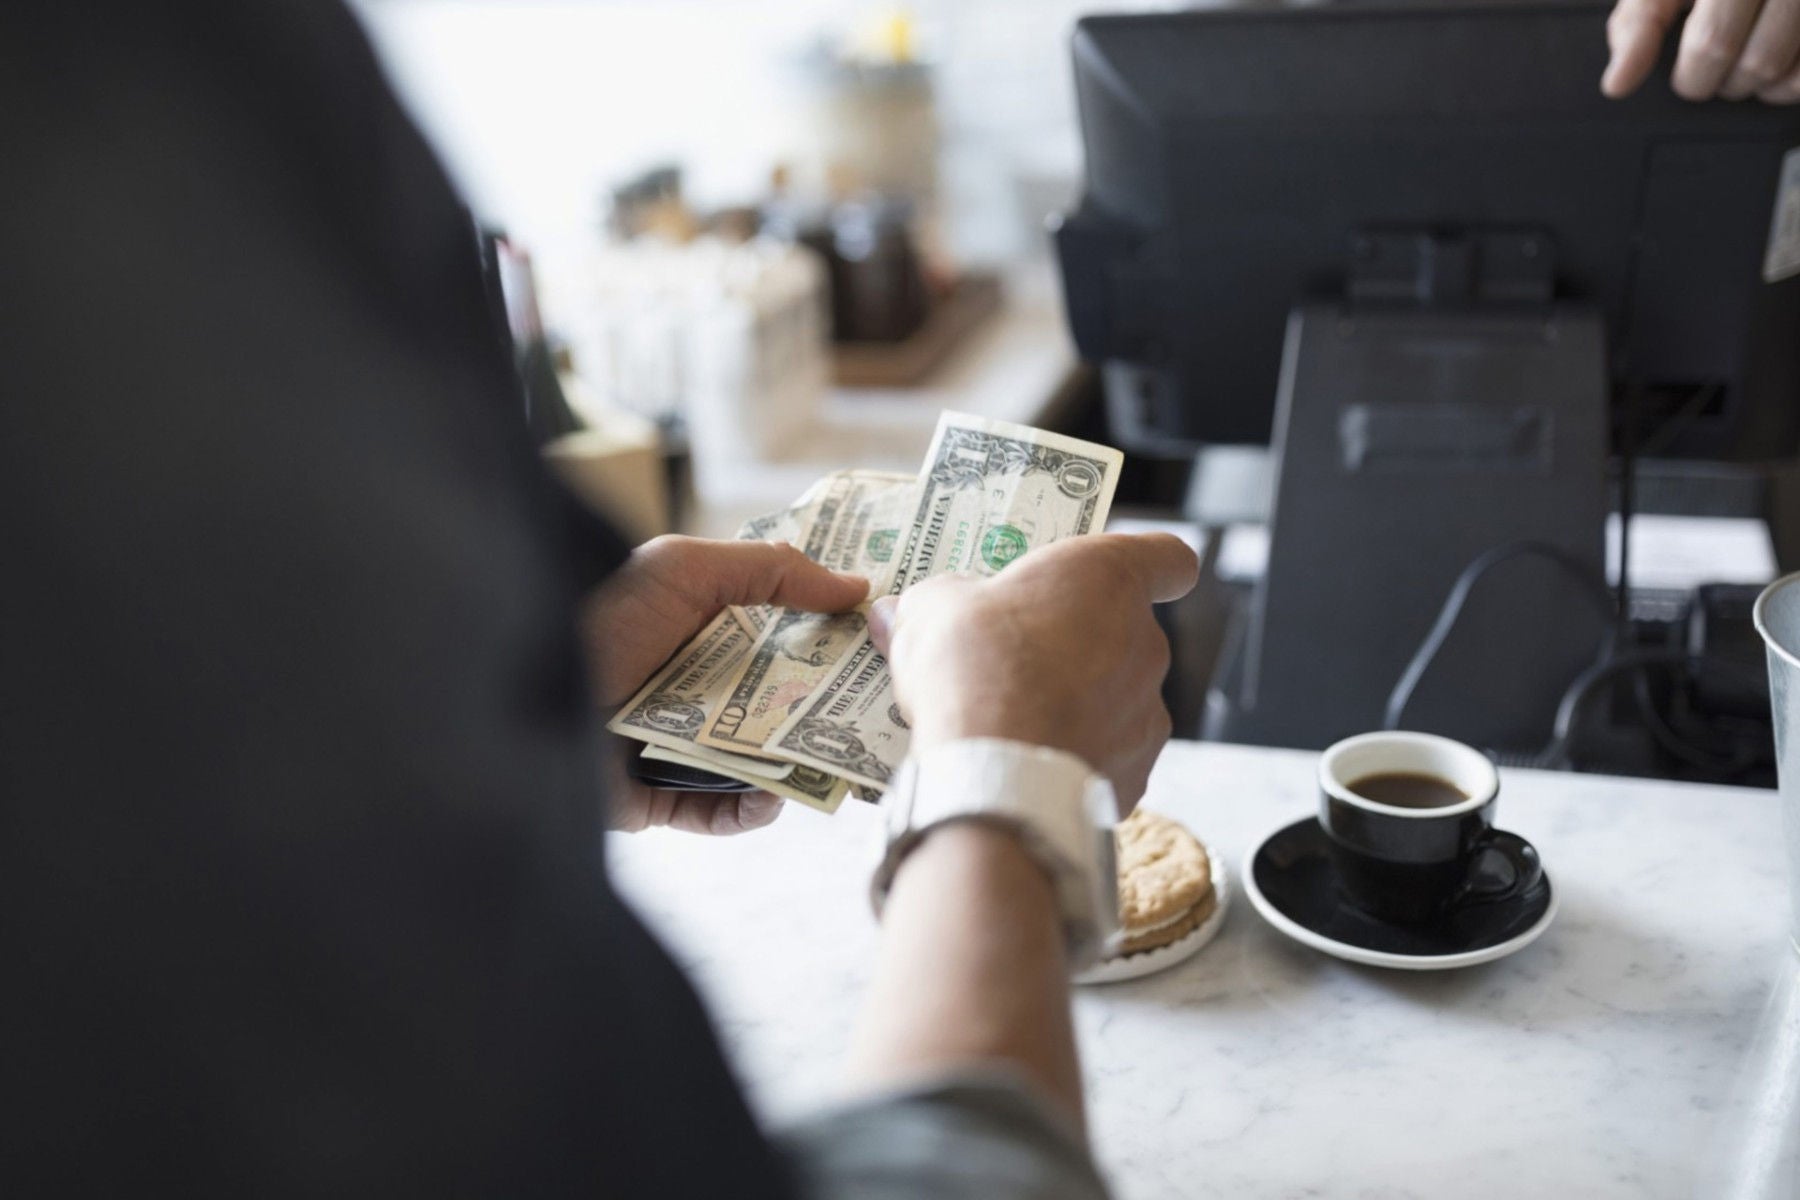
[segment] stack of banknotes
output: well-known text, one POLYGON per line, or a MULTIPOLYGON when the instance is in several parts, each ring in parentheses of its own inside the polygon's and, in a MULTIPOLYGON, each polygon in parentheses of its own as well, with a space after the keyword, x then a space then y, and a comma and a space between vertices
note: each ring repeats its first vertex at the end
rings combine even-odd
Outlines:
MULTIPOLYGON (((723 775, 831 813, 854 788, 863 799, 877 799, 906 754, 909 732, 894 693, 886 661, 867 636, 866 605, 841 614, 815 614, 775 607, 727 608, 677 653, 610 721, 609 730, 647 744, 643 757, 723 775)), ((1023 426, 948 412, 941 418, 919 476, 846 469, 820 479, 789 509, 748 523, 739 538, 789 542, 828 568, 864 575, 872 580, 871 597, 900 593, 930 576, 958 572, 992 576, 1035 547, 1102 529, 1116 488, 1123 457, 1114 449, 1023 426)))

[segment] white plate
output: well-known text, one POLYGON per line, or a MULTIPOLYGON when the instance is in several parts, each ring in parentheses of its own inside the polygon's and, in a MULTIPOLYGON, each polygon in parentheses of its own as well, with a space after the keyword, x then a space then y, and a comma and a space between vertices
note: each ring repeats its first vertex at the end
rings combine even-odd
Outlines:
POLYGON ((1253 908, 1277 930, 1296 941, 1334 957, 1347 961, 1384 968, 1417 971, 1456 969, 1495 961, 1517 952, 1540 937, 1554 921, 1560 904, 1560 890, 1552 886, 1550 902, 1542 915, 1532 926, 1509 940, 1486 947, 1453 954, 1422 956, 1382 951, 1336 941, 1298 923, 1278 910, 1262 893, 1256 881, 1255 860, 1269 840, 1295 823, 1290 820, 1268 833, 1253 846, 1244 858, 1245 891, 1253 908))
POLYGON ((1171 967, 1194 955, 1212 940, 1222 926, 1228 906, 1230 890, 1225 865, 1209 845, 1208 852, 1215 907, 1211 915, 1190 933, 1165 946, 1122 957, 1106 959, 1073 977, 1073 983, 1085 985, 1117 982, 1145 976, 1171 967))

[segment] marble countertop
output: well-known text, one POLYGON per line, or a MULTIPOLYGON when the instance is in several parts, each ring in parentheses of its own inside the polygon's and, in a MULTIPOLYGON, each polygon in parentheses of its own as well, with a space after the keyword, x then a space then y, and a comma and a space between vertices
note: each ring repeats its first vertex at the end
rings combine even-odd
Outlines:
MULTIPOLYGON (((1535 841, 1563 900, 1555 926, 1533 946, 1502 962, 1439 975, 1390 972, 1342 963, 1286 941, 1255 914, 1237 886, 1244 852, 1265 832, 1311 809, 1313 754, 1175 742, 1163 756, 1146 803, 1187 823, 1230 863, 1236 895, 1222 934, 1196 958, 1156 977, 1080 991, 1076 1005, 1095 1150, 1121 1197, 1764 1197, 1800 1197, 1800 960, 1788 942, 1778 803, 1770 792, 1519 771, 1504 771, 1498 823, 1535 841)), ((874 810, 852 802, 831 819, 793 805, 771 829, 738 839, 714 840, 660 832, 610 840, 621 887, 698 981, 753 1099, 772 1123, 830 1103, 876 942, 864 889, 878 833, 874 810)))

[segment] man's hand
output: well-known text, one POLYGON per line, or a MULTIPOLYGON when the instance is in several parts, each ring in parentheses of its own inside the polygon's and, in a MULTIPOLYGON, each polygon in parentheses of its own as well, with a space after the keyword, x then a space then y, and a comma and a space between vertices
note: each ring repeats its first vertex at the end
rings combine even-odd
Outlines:
MULTIPOLYGON (((1735 100, 1754 96, 1773 104, 1800 103, 1800 0, 1696 0, 1682 34, 1673 80, 1674 90, 1686 99, 1700 101, 1718 96, 1735 100)), ((1635 91, 1653 70, 1663 40, 1690 0, 1619 0, 1606 26, 1612 57, 1600 84, 1605 95, 1618 99, 1635 91)))
POLYGON ((1136 803, 1172 726, 1159 690, 1171 660, 1168 644, 1152 613, 1151 604, 1180 598, 1193 588, 1198 562, 1187 545, 1170 535, 1093 535, 1053 544, 1028 555, 992 579, 945 575, 922 582, 900 597, 878 600, 871 615, 871 634, 889 657, 898 696, 918 748, 966 737, 1004 738, 1071 751, 1112 781, 1124 814, 1136 803))
MULTIPOLYGON (((645 544, 603 586, 587 610, 586 627, 601 705, 610 710, 630 699, 646 680, 724 607, 771 604, 817 612, 843 611, 865 600, 870 586, 866 578, 826 570, 789 545, 741 541, 710 541, 668 535, 645 544)), ((765 826, 779 815, 781 799, 764 792, 722 794, 660 790, 622 779, 614 790, 613 827, 629 832, 663 824, 692 832, 731 834, 765 826)))
MULTIPOLYGON (((1006 738, 1073 752, 1112 781, 1123 813, 1136 803, 1171 727, 1159 690, 1170 660, 1167 642, 1153 618, 1152 604, 1186 595, 1197 578, 1197 560, 1185 544, 1168 535, 1097 535, 1071 539, 1033 551, 992 579, 939 576, 873 606, 870 631, 889 658, 898 697, 910 718, 915 749, 966 737, 1006 738)), ((936 829, 907 856, 896 877, 883 915, 882 955, 854 1044, 851 1074, 869 1087, 888 1090, 914 1080, 981 1065, 1005 1063, 1022 1073, 1078 1127, 1082 1121, 1081 1079, 1068 1002, 1067 966, 1057 902, 1048 878, 1010 833, 963 822, 936 829)))

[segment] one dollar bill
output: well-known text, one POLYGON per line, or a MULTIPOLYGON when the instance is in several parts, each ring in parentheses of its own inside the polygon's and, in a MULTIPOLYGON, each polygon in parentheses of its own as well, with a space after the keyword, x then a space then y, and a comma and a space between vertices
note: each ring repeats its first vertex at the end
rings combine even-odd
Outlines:
MULTIPOLYGON (((720 684, 748 654, 755 637, 753 628, 742 621, 736 611, 729 608, 722 611, 663 668, 611 719, 607 729, 622 736, 674 750, 693 752, 698 735, 724 697, 720 684)), ((714 751, 715 765, 768 780, 780 780, 793 770, 792 764, 771 762, 746 755, 725 756, 714 751)))
MULTIPOLYGON (((757 745, 806 695, 845 648, 862 638, 866 626, 860 613, 820 616, 761 606, 732 607, 721 613, 673 657, 608 724, 611 731, 653 746, 645 757, 680 763, 743 781, 830 811, 842 801, 847 785, 815 768, 769 760, 757 745), (775 691, 757 698, 759 703, 786 701, 759 729, 754 740, 720 737, 708 745, 699 738, 733 699, 733 687, 754 647, 761 650, 756 679, 769 681, 775 691), (789 678, 796 669, 810 672, 806 682, 794 684, 789 678)), ((848 469, 821 478, 790 509, 748 523, 737 538, 787 540, 824 565, 884 580, 910 506, 914 476, 848 469)), ((735 717, 720 728, 733 729, 742 721, 735 717)))
MULTIPOLYGON (((933 575, 958 572, 993 576, 1033 549, 1104 527, 1124 457, 1114 449, 1022 426, 947 412, 941 419, 921 473, 911 520, 886 591, 894 595, 933 575)), ((741 743, 742 749, 836 773, 864 787, 884 789, 906 752, 910 733, 895 699, 886 661, 864 637, 833 665, 818 688, 758 748, 741 743)))
POLYGON ((1103 528, 1117 485, 1124 456, 1115 449, 1019 425, 956 413, 945 413, 939 422, 919 480, 910 525, 886 592, 896 594, 931 576, 949 573, 995 574, 1032 549, 1103 528))
MULTIPOLYGON (((737 754, 764 755, 763 744, 826 679, 837 661, 866 638, 866 621, 862 613, 817 614, 785 609, 777 613, 730 679, 724 701, 712 709, 710 719, 696 739, 702 746, 737 754)), ((901 539, 900 523, 913 502, 916 486, 913 477, 865 472, 840 472, 815 489, 810 522, 800 548, 811 558, 833 569, 853 571, 874 579, 880 592, 901 539)))

